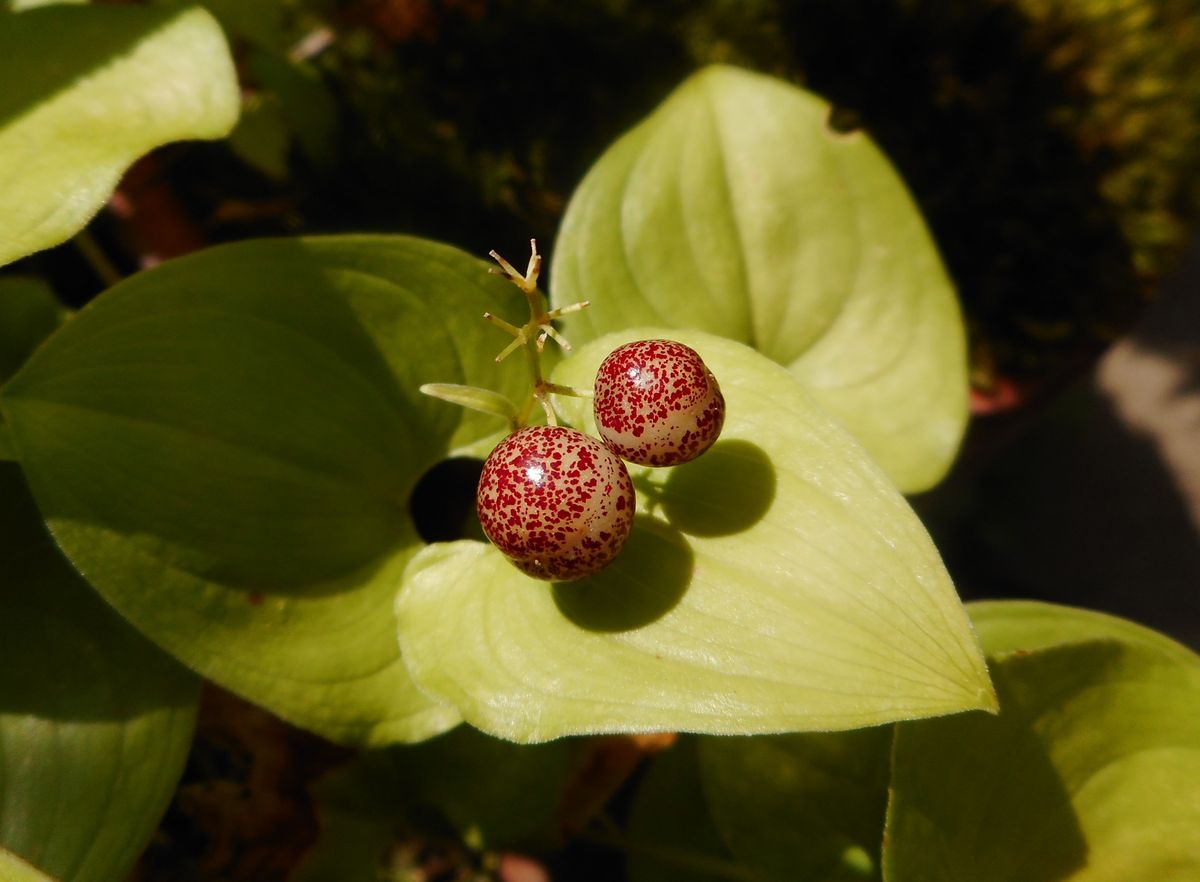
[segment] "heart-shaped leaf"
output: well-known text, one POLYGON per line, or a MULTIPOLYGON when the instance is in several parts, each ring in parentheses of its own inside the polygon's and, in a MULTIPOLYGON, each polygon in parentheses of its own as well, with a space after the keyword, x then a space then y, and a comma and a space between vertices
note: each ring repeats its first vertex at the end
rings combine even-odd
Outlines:
POLYGON ((0 405, 41 510, 63 550, 110 602, 148 636, 196 670, 297 724, 342 741, 376 743, 424 738, 458 721, 453 709, 437 706, 415 690, 399 660, 390 603, 407 560, 421 545, 409 508, 409 494, 427 467, 458 449, 504 430, 503 421, 430 399, 418 391, 423 382, 444 381, 493 386, 518 398, 526 381, 518 359, 497 368, 491 358, 504 339, 480 319, 484 310, 518 316, 526 307, 515 287, 487 275, 482 263, 446 246, 400 237, 351 237, 320 240, 254 242, 216 248, 136 276, 110 290, 64 326, 0 392, 0 405))
MULTIPOLYGON (((700 459, 672 469, 633 469, 642 509, 625 550, 607 570, 582 582, 550 586, 522 575, 492 546, 470 542, 429 547, 411 563, 397 600, 402 656, 422 690, 454 705, 476 727, 516 741, 538 741, 574 733, 672 730, 737 734, 854 728, 889 721, 995 706, 983 660, 967 619, 934 547, 910 508, 864 451, 815 404, 787 371, 739 343, 697 332, 675 332, 670 335, 696 349, 717 376, 727 401, 727 418, 721 440, 700 459)), ((577 387, 590 385, 602 358, 620 343, 665 332, 642 328, 596 341, 559 365, 554 382, 577 387)), ((576 403, 564 398, 561 409, 578 425, 587 425, 576 403)))
POLYGON ((863 133, 838 134, 828 127, 829 106, 819 98, 774 79, 726 67, 712 67, 687 80, 651 116, 613 145, 590 171, 571 199, 553 257, 553 298, 560 304, 591 298, 592 308, 569 320, 571 334, 583 337, 639 324, 697 328, 745 342, 790 368, 825 409, 850 430, 904 491, 919 491, 937 482, 949 466, 965 427, 967 391, 964 330, 955 296, 917 209, 885 158, 863 133))
POLYGON ((187 138, 219 138, 230 132, 237 118, 239 95, 233 63, 219 25, 204 9, 168 10, 129 7, 54 5, 0 18, 0 126, 0 265, 61 242, 82 228, 110 195, 122 172, 139 156, 162 143, 187 138))
MULTIPOLYGON (((124 877, 158 825, 180 775, 192 735, 200 681, 152 645, 107 607, 64 561, 43 526, 16 466, 0 463, 0 845, 63 882, 103 882, 124 877)), ((0 849, 0 880, 22 880, 22 869, 0 849)))
POLYGON ((848 732, 800 734, 749 738, 704 738, 699 741, 700 775, 714 823, 733 854, 765 879, 795 882, 845 882, 878 878, 881 840, 887 800, 892 727, 879 727, 848 732))
POLYGON ((1200 876, 1200 717, 1188 711, 1200 702, 1200 659, 1150 631, 1087 613, 1033 604, 982 606, 976 619, 1002 702, 999 717, 974 714, 897 726, 883 876, 890 882, 972 879, 978 882, 1104 882, 1133 879, 1183 882, 1200 876))

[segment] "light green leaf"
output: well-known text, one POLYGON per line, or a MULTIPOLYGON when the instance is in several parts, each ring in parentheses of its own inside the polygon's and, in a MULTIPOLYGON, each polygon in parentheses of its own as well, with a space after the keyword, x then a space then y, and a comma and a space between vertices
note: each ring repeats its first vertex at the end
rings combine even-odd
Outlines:
MULTIPOLYGON (((487 732, 520 741, 538 741, 575 733, 666 730, 737 734, 842 729, 995 705, 980 650, 936 550, 908 505, 859 446, 817 407, 787 371, 739 343, 697 332, 674 331, 670 335, 698 350, 721 384, 729 408, 722 439, 699 460, 671 469, 633 469, 641 511, 623 554, 603 573, 577 583, 550 586, 522 575, 491 546, 469 542, 430 547, 412 561, 397 600, 402 655, 421 689, 459 708, 468 721, 487 732)), ((577 387, 589 385, 602 358, 620 342, 665 334, 661 329, 637 329, 596 341, 559 366, 554 382, 577 387)), ((564 397, 559 409, 581 427, 581 402, 564 397)))
POLYGON ((928 489, 945 473, 961 439, 967 415, 965 334, 954 293, 917 209, 890 164, 863 133, 837 134, 828 127, 829 106, 819 98, 774 79, 726 67, 712 67, 687 80, 651 116, 613 145, 590 171, 571 199, 553 257, 553 298, 558 305, 590 298, 593 306, 567 323, 573 340, 642 323, 701 329, 748 343, 791 369, 826 410, 848 427, 904 492, 928 489))
POLYGON ((68 5, 82 5, 88 3, 90 0, 3 0, 0 3, 0 11, 7 10, 13 12, 20 12, 43 6, 67 4, 68 5))
POLYGON ((319 839, 294 876, 293 882, 377 882, 399 835, 414 841, 430 831, 429 812, 451 825, 460 836, 469 836, 488 848, 504 847, 552 830, 555 813, 579 754, 577 743, 566 739, 539 746, 520 746, 494 739, 464 726, 422 744, 366 752, 354 762, 324 778, 315 789, 320 827, 319 839))
POLYGON ((459 448, 498 433, 498 420, 424 397, 417 388, 430 380, 487 384, 515 396, 526 381, 521 363, 494 365, 497 332, 480 318, 484 310, 518 316, 525 305, 515 287, 488 275, 483 264, 449 247, 402 237, 349 237, 329 239, 251 242, 210 250, 133 277, 104 294, 49 340, 0 393, 0 404, 41 509, 63 550, 113 606, 160 645, 206 676, 295 723, 339 741, 377 743, 424 738, 457 722, 457 714, 417 693, 398 657, 391 602, 405 564, 421 545, 409 509, 409 494, 425 469, 459 448))
POLYGON ((1164 652, 1158 641, 1086 612, 1019 605, 1014 616, 1005 616, 1002 604, 989 604, 980 620, 980 632, 989 651, 1002 710, 997 718, 976 714, 897 726, 884 876, 889 882, 971 880, 975 882, 1113 882, 1136 879, 1172 882, 1200 879, 1200 717, 1187 711, 1200 703, 1200 666, 1178 647, 1164 652), (1047 646, 1031 651, 1012 647, 1020 619, 1030 622, 1030 644, 1047 646), (1052 646, 1050 626, 1058 627, 1067 642, 1052 646), (1087 632, 1109 633, 1080 643, 1087 632))
MULTIPOLYGON (((64 882, 103 882, 124 878, 156 828, 181 773, 194 726, 200 681, 149 643, 102 602, 61 557, 44 528, 16 466, 0 464, 0 845, 64 882)), ((20 873, 0 858, 0 879, 21 879, 20 873)))
POLYGON ((510 399, 492 390, 458 384, 438 383, 429 383, 421 386, 420 391, 424 394, 469 409, 499 417, 515 429, 518 412, 516 407, 510 399))
POLYGON ((6 276, 0 278, 0 385, 14 374, 36 347, 66 319, 66 311, 59 303, 53 292, 45 282, 34 277, 6 276))
POLYGON ((1200 656, 1161 633, 1128 620, 1096 611, 1033 601, 978 601, 968 604, 968 612, 989 654, 1000 656, 1016 653, 1025 653, 1061 645, 1098 639, 1111 639, 1163 652, 1184 664, 1200 664, 1200 656))
POLYGON ((0 882, 56 882, 4 848, 0 846, 0 882))
POLYGON ((236 122, 239 94, 233 64, 219 26, 207 12, 194 8, 179 11, 129 7, 54 5, 0 18, 0 125, 0 265, 64 241, 84 226, 110 195, 124 169, 145 152, 164 143, 185 138, 222 138, 236 122))
POLYGON ((653 759, 650 769, 640 784, 630 813, 628 841, 617 843, 628 853, 629 882, 726 882, 731 879, 752 882, 764 879, 755 870, 736 861, 725 846, 713 822, 699 776, 696 739, 681 737, 675 745, 653 759))
POLYGON ((700 775, 714 823, 734 855, 765 878, 791 882, 845 882, 878 879, 880 851, 887 800, 892 726, 845 732, 741 738, 706 738, 699 741, 700 775))

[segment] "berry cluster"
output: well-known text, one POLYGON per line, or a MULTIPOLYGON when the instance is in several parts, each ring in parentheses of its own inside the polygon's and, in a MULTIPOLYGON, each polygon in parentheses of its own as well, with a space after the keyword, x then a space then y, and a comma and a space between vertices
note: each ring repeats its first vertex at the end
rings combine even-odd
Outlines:
POLYGON ((505 275, 527 294, 531 319, 520 328, 489 315, 485 317, 515 337, 497 360, 522 347, 530 362, 533 389, 523 409, 495 405, 496 393, 434 384, 422 388, 426 393, 508 417, 515 430, 493 450, 485 463, 477 489, 476 508, 485 534, 524 573, 545 580, 568 581, 594 574, 608 565, 620 552, 632 527, 635 509, 635 491, 624 460, 643 466, 673 466, 697 458, 715 442, 724 423, 725 403, 716 379, 695 350, 671 340, 644 340, 622 345, 607 356, 599 368, 592 393, 550 383, 542 379, 538 357, 548 337, 569 348, 550 323, 560 315, 586 307, 588 303, 546 312, 536 285, 540 262, 535 243, 528 270, 522 276, 493 251, 505 275), (558 426, 550 393, 592 397, 600 441, 574 429, 558 426), (548 426, 525 426, 535 401, 545 410, 548 426))

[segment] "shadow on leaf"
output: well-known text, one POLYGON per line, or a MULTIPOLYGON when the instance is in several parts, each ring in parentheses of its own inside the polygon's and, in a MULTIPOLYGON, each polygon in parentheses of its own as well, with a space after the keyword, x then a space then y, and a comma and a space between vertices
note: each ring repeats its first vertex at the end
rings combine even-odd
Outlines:
POLYGON ((574 624, 589 631, 616 632, 636 629, 659 619, 678 604, 690 584, 694 567, 694 555, 687 541, 679 531, 661 521, 645 515, 639 515, 626 545, 617 560, 603 572, 579 582, 555 584, 552 589, 554 600, 561 613, 574 624))
POLYGON ((664 512, 672 525, 684 533, 699 536, 729 535, 748 529, 764 517, 773 502, 776 491, 776 475, 774 467, 765 451, 754 443, 742 440, 719 441, 699 459, 674 468, 662 488, 660 499, 664 512))
POLYGON ((897 878, 971 879, 975 882, 1051 882, 1071 878, 1089 863, 1089 848, 1071 792, 1087 779, 1095 755, 1088 756, 1090 743, 1076 714, 1088 714, 1118 650, 1110 640, 1068 645, 1002 661, 991 656, 989 665, 1002 709, 998 716, 978 712, 899 725, 893 755, 890 862, 897 878))

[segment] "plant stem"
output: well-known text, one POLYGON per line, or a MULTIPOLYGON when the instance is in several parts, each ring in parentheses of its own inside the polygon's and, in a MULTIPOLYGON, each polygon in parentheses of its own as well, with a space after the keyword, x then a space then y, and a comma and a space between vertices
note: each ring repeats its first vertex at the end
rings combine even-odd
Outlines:
POLYGON ((529 321, 519 327, 489 313, 483 314, 486 320, 513 336, 514 340, 500 352, 495 361, 501 361, 518 348, 524 349, 530 372, 531 386, 530 395, 518 415, 518 425, 525 426, 536 402, 544 410, 548 425, 558 425, 558 420, 550 396, 555 393, 587 397, 586 391, 547 382, 541 370, 540 357, 547 339, 552 339, 565 350, 570 350, 570 344, 553 327, 552 322, 562 315, 580 310, 589 305, 586 301, 558 309, 546 310, 542 293, 537 286, 542 260, 537 250, 536 240, 531 240, 531 256, 525 273, 521 274, 496 251, 489 252, 501 269, 492 271, 505 276, 523 292, 529 311, 529 321))
POLYGON ((104 252, 91 234, 86 229, 78 232, 73 238, 76 246, 89 265, 103 283, 106 288, 115 285, 124 277, 104 252))

